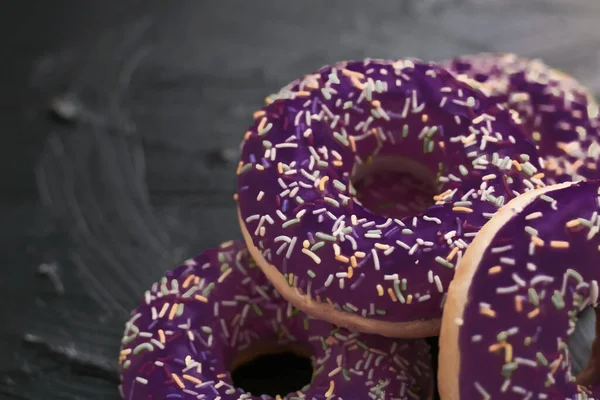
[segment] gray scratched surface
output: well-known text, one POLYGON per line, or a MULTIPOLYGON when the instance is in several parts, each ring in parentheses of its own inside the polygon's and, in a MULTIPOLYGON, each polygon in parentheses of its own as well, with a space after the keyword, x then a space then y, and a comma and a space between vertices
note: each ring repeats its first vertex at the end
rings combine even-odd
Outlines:
MULTIPOLYGON (((369 57, 399 58, 409 56, 435 60, 460 54, 484 51, 510 51, 539 58, 572 74, 600 93, 600 2, 596 0, 561 1, 555 0, 422 0, 418 2, 348 0, 254 1, 58 1, 48 2, 23 0, 0 12, 0 88, 0 123, 3 129, 0 150, 0 252, 4 279, 0 279, 0 397, 15 399, 117 399, 116 357, 123 322, 143 290, 179 261, 221 241, 239 237, 232 198, 237 147, 251 115, 269 93, 298 76, 335 60, 369 57)), ((574 341, 583 360, 590 334, 589 329, 574 341)))

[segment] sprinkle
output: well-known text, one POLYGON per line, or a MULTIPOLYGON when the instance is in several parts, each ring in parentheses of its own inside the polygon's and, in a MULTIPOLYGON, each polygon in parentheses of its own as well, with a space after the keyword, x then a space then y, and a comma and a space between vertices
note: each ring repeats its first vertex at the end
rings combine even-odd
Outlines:
POLYGON ((550 245, 552 248, 567 249, 569 248, 569 242, 565 241, 550 241, 550 245))
POLYGON ((324 393, 325 397, 327 397, 331 396, 334 392, 335 386, 335 382, 332 380, 330 380, 329 388, 325 394, 324 393))
POLYGON ((448 268, 454 268, 454 264, 439 256, 436 256, 434 260, 443 266, 444 266, 448 268))

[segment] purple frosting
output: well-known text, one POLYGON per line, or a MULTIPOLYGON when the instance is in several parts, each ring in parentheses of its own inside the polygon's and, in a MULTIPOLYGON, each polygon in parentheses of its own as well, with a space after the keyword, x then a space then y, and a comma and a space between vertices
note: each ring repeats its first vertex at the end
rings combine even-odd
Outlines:
POLYGON ((600 387, 585 388, 572 383, 571 362, 568 345, 568 336, 574 331, 578 313, 586 306, 597 306, 600 254, 599 181, 576 183, 567 188, 551 190, 517 213, 500 229, 487 247, 471 283, 462 319, 458 321, 460 354, 459 389, 461 399, 499 398, 506 399, 587 399, 589 395, 600 396, 600 387))
POLYGON ((251 259, 243 242, 229 242, 185 262, 152 286, 137 309, 133 311, 125 329, 119 363, 122 371, 122 396, 126 400, 199 399, 213 400, 272 399, 265 395, 253 395, 233 386, 229 369, 237 354, 264 340, 285 344, 296 343, 306 348, 312 355, 314 373, 312 382, 300 391, 282 395, 284 400, 301 399, 323 400, 328 399, 358 400, 386 398, 397 399, 429 399, 432 392, 432 374, 428 344, 422 340, 394 340, 372 335, 352 333, 325 322, 311 319, 282 299, 251 259))
POLYGON ((253 243, 299 292, 318 301, 331 302, 338 310, 387 321, 402 322, 440 317, 447 287, 464 250, 481 227, 502 204, 524 191, 545 185, 536 146, 527 139, 515 113, 440 67, 415 60, 389 61, 367 60, 363 62, 345 62, 326 67, 289 85, 268 101, 268 105, 255 114, 255 122, 246 133, 238 173, 239 210, 253 243), (354 169, 386 156, 418 161, 432 172, 439 191, 434 204, 424 212, 401 218, 389 218, 370 211, 358 201, 351 180, 354 169))
POLYGON ((539 147, 549 183, 585 179, 595 179, 599 177, 598 162, 600 155, 600 120, 598 116, 598 105, 594 100, 590 92, 572 77, 549 67, 539 60, 530 60, 511 54, 482 53, 475 55, 459 57, 440 64, 459 76, 460 80, 465 80, 484 91, 495 101, 516 110, 523 121, 527 134, 539 147))

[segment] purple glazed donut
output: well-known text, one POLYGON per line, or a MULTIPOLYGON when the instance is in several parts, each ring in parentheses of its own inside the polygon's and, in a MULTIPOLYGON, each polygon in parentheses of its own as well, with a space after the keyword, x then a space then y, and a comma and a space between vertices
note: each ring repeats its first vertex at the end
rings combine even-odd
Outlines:
POLYGON ((590 363, 578 377, 572 376, 568 337, 574 331, 578 315, 585 307, 597 307, 600 275, 600 180, 575 183, 564 183, 528 192, 509 202, 485 225, 467 250, 450 286, 444 312, 440 341, 439 391, 443 400, 502 399, 598 399, 600 395, 600 346, 594 341, 590 363))
POLYGON ((276 397, 280 400, 300 400, 431 399, 433 389, 429 347, 424 340, 396 340, 349 332, 322 321, 314 320, 295 309, 279 295, 250 258, 244 243, 240 241, 226 243, 185 262, 152 286, 126 325, 119 362, 122 374, 121 396, 127 400, 197 399, 214 400, 233 400, 272 399, 266 395, 246 393, 233 385, 230 372, 237 366, 259 355, 285 349, 312 358, 313 378, 309 385, 295 392, 276 397))
POLYGON ((548 66, 541 61, 522 58, 513 54, 493 53, 484 53, 474 55, 459 57, 440 64, 457 75, 458 79, 466 81, 489 95, 493 100, 506 105, 517 112, 522 119, 528 135, 539 147, 549 184, 573 180, 599 178, 598 161, 600 154, 600 147, 598 142, 600 138, 599 109, 589 90, 572 77, 548 66))
POLYGON ((420 337, 437 334, 446 290, 464 250, 478 230, 504 202, 525 191, 545 185, 534 143, 527 140, 515 114, 441 68, 415 60, 387 61, 367 60, 363 62, 344 62, 326 67, 287 86, 255 114, 255 122, 245 135, 238 172, 238 202, 241 227, 252 256, 280 293, 297 307, 313 316, 353 330, 393 337, 420 337), (404 204, 414 203, 417 207, 404 207, 405 214, 394 219, 362 205, 354 185, 378 171, 393 171, 423 183, 405 197, 404 204), (423 205, 416 198, 434 199, 423 205))

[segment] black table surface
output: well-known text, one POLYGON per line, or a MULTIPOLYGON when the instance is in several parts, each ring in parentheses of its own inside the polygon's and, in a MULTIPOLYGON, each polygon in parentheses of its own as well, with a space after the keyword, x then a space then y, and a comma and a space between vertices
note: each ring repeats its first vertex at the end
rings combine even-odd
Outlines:
POLYGON ((0 254, 3 274, 0 280, 0 396, 12 399, 118 399, 116 358, 124 322, 145 288, 180 261, 225 240, 240 238, 233 199, 238 148, 241 136, 265 97, 289 81, 324 64, 343 59, 416 57, 429 60, 482 51, 508 51, 541 58, 600 92, 600 3, 596 0, 433 0, 336 0, 328 1, 222 0, 184 1, 64 0, 42 1, 4 1, 0 17, 0 155, 0 254))

